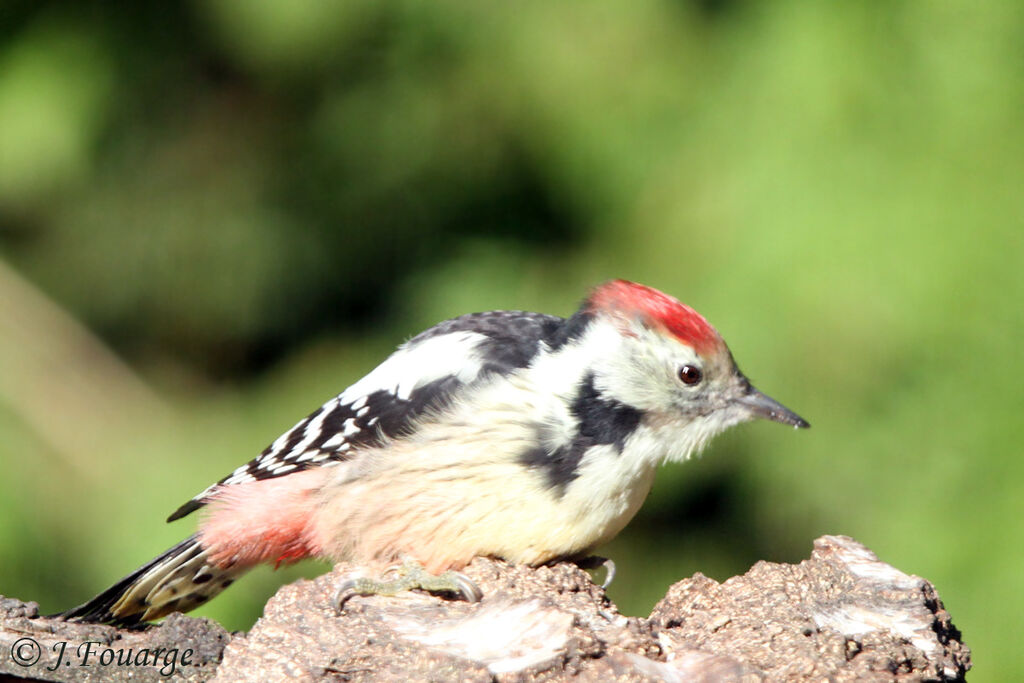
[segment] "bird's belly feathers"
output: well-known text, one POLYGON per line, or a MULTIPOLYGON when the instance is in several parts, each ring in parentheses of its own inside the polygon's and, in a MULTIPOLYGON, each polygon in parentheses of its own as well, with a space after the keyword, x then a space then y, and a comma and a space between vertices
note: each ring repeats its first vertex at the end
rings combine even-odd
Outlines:
POLYGON ((583 554, 615 536, 633 517, 649 491, 654 477, 654 463, 632 459, 608 446, 589 450, 577 465, 576 476, 563 487, 553 487, 543 466, 524 464, 523 455, 536 445, 538 423, 520 411, 515 414, 492 410, 482 414, 457 414, 442 424, 424 427, 412 438, 391 443, 387 447, 366 452, 351 466, 339 467, 321 497, 313 523, 314 543, 330 556, 363 562, 389 561, 399 556, 412 556, 433 571, 462 566, 478 555, 501 557, 514 562, 537 564, 557 558, 583 554))

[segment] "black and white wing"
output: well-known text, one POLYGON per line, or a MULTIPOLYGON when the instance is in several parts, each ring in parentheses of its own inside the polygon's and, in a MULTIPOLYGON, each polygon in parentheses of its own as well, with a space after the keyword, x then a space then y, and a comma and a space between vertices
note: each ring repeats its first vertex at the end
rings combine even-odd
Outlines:
POLYGON ((206 504, 223 487, 277 477, 311 468, 347 461, 357 450, 381 445, 389 439, 401 438, 425 412, 442 408, 458 391, 475 382, 527 366, 544 344, 555 343, 566 321, 559 317, 519 311, 494 311, 466 315, 440 323, 412 338, 372 371, 280 436, 258 456, 194 497, 171 515, 168 522, 183 517, 206 504))

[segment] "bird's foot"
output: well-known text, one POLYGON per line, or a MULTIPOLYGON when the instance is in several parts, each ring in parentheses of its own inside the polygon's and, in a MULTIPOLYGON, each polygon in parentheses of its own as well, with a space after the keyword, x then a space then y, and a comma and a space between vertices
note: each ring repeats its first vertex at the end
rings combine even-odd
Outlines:
POLYGON ((461 595, 467 602, 476 603, 482 598, 482 592, 471 579, 459 572, 448 570, 439 575, 430 574, 418 563, 408 562, 397 567, 389 568, 384 575, 393 572, 397 575, 392 579, 375 579, 364 577, 357 577, 345 580, 339 586, 332 603, 339 614, 343 611, 345 603, 355 595, 378 595, 391 596, 414 589, 420 589, 432 593, 452 593, 461 595))
POLYGON ((616 572, 616 565, 612 559, 596 556, 589 556, 576 561, 577 566, 585 570, 596 570, 604 568, 605 572, 605 580, 600 584, 603 589, 608 588, 614 579, 616 572))

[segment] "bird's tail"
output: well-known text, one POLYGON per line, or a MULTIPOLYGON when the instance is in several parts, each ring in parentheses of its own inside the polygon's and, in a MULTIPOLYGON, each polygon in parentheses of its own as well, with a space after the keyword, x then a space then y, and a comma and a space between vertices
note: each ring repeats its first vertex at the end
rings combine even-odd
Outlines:
POLYGON ((199 542, 198 535, 192 535, 144 565, 89 601, 55 616, 74 621, 131 626, 159 618, 176 611, 187 612, 213 598, 249 569, 249 565, 220 568, 208 561, 207 554, 199 542))

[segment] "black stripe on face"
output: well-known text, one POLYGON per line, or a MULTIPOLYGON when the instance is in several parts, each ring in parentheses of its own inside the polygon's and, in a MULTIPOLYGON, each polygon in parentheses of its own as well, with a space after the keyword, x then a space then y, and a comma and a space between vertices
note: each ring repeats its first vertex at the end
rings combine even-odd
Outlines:
MULTIPOLYGON (((640 411, 623 403, 601 396, 595 385, 593 373, 588 373, 580 383, 579 389, 570 409, 577 422, 576 435, 567 443, 553 448, 543 445, 531 449, 520 456, 520 463, 531 469, 540 471, 545 478, 548 487, 556 491, 557 495, 564 496, 566 489, 579 475, 580 464, 587 451, 594 446, 611 445, 621 454, 628 436, 635 431, 641 420, 640 411)), ((538 429, 538 440, 541 444, 550 443, 544 427, 538 429)))
POLYGON ((621 454, 626 438, 640 425, 641 413, 638 409, 613 399, 602 397, 596 388, 594 374, 588 373, 581 384, 579 393, 573 403, 572 411, 579 421, 579 438, 588 441, 593 445, 604 444, 614 444, 621 454))

